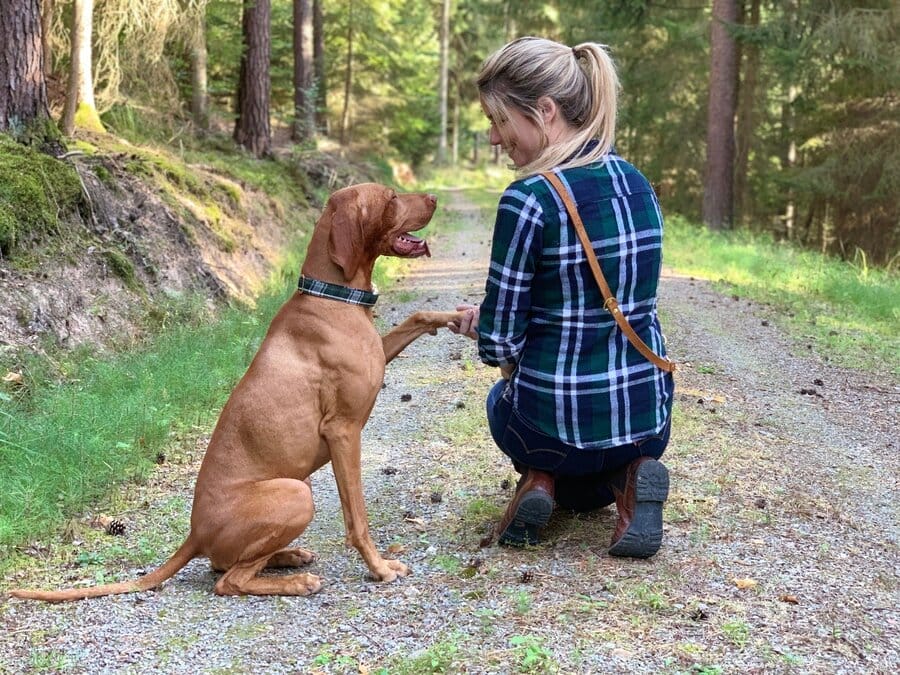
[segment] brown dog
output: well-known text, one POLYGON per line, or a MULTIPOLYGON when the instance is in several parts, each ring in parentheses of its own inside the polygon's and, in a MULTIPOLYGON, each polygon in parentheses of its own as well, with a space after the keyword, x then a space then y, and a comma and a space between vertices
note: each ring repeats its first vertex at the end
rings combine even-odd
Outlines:
POLYGON ((309 573, 259 577, 262 568, 299 566, 313 561, 313 554, 300 548, 284 548, 304 531, 315 514, 308 476, 331 460, 345 520, 347 542, 359 550, 375 580, 390 581, 409 572, 402 562, 382 558, 371 541, 361 479, 361 434, 381 386, 385 365, 416 338, 444 326, 459 315, 455 312, 417 312, 381 339, 375 330, 370 307, 352 302, 370 300, 359 289, 370 289, 373 266, 378 255, 409 257, 430 255, 426 242, 409 234, 427 225, 436 207, 434 195, 400 194, 378 184, 362 184, 333 193, 314 230, 302 268, 301 289, 280 309, 248 370, 229 398, 215 427, 196 482, 189 536, 175 554, 157 570, 135 581, 59 591, 12 590, 11 596, 52 601, 64 601, 151 589, 172 576, 195 557, 207 556, 215 570, 225 572, 214 586, 216 594, 305 595, 320 590, 321 579, 309 573))

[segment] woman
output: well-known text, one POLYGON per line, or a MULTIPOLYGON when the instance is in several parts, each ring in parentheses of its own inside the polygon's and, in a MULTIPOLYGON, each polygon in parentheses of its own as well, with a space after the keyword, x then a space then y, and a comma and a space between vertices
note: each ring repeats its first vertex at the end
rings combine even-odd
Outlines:
POLYGON ((501 543, 519 545, 539 543, 538 530, 548 522, 555 502, 561 507, 584 512, 616 502, 619 517, 609 551, 613 555, 648 557, 658 552, 662 537, 662 507, 668 493, 668 471, 658 460, 668 443, 674 383, 671 374, 657 368, 634 348, 608 311, 560 195, 540 173, 550 171, 560 177, 574 200, 606 280, 634 331, 658 356, 666 352, 656 310, 656 294, 661 265, 662 219, 656 196, 646 179, 613 151, 618 84, 615 67, 603 46, 586 42, 573 48, 545 39, 526 37, 509 43, 486 60, 477 80, 483 109, 491 124, 490 143, 502 145, 519 174, 500 199, 495 225, 486 295, 480 306, 460 306, 466 313, 450 330, 477 339, 482 361, 500 368, 504 376, 487 395, 488 422, 495 441, 523 476, 497 531, 501 543))

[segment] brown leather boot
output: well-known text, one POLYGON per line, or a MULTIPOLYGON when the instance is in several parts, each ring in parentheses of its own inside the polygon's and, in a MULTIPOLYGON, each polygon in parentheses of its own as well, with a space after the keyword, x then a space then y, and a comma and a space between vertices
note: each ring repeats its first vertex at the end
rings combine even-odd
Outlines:
POLYGON ((663 534, 662 507, 668 495, 669 485, 668 471, 662 463, 650 457, 642 457, 629 464, 625 472, 624 481, 615 481, 609 484, 615 496, 618 518, 609 551, 609 555, 648 558, 655 554, 660 548, 663 534))
POLYGON ((539 543, 538 531, 548 522, 554 506, 554 478, 550 473, 529 469, 520 483, 514 497, 507 509, 496 530, 500 544, 516 546, 535 545, 539 543))

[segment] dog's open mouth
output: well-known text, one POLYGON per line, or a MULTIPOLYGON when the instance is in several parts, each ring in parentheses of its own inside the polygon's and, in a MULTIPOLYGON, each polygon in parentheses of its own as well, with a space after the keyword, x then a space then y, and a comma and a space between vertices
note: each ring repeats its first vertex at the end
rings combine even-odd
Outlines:
POLYGON ((424 255, 430 257, 430 252, 426 241, 408 233, 402 233, 395 238, 392 243, 392 249, 395 255, 403 257, 418 257, 424 255))

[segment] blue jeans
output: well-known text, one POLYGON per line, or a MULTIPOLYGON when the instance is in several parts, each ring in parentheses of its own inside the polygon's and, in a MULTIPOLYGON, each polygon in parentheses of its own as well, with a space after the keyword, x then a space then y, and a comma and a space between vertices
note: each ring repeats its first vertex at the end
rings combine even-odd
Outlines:
POLYGON ((602 507, 614 502, 611 484, 624 483, 624 471, 633 460, 646 456, 657 459, 661 457, 669 440, 672 417, 660 433, 624 445, 602 449, 580 449, 545 434, 532 427, 513 410, 511 401, 503 396, 507 382, 501 379, 490 390, 486 403, 489 428, 497 445, 512 461, 517 472, 524 474, 529 468, 553 474, 555 480, 556 502, 562 508, 583 512, 602 507))

